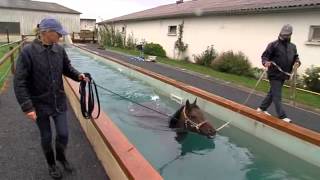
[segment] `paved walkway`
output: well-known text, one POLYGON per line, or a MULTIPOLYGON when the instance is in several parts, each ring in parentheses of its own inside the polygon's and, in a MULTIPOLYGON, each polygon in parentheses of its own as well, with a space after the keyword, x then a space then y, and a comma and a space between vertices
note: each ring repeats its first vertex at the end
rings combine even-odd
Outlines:
MULTIPOLYGON (((0 175, 0 179, 25 180, 44 180, 51 179, 48 173, 45 159, 40 146, 40 137, 38 129, 35 124, 28 120, 21 111, 13 92, 12 83, 12 78, 10 78, 7 89, 0 93, 0 175)), ((108 179, 102 166, 80 126, 72 111, 68 111, 68 118, 70 134, 70 141, 67 153, 70 161, 77 170, 71 174, 65 173, 63 179, 78 180, 88 180, 92 179, 99 180, 103 180, 108 179)), ((68 110, 72 110, 70 106, 68 110)))
MULTIPOLYGON (((231 100, 242 104, 248 95, 248 91, 238 87, 233 84, 210 78, 200 75, 196 73, 191 73, 184 70, 157 63, 144 62, 138 61, 130 60, 130 56, 112 51, 98 49, 98 46, 95 44, 80 44, 80 46, 99 53, 101 55, 106 57, 110 56, 123 61, 146 69, 193 86, 199 88, 217 95, 231 100)), ((307 110, 290 106, 291 105, 284 105, 284 109, 286 110, 287 114, 293 121, 296 124, 315 131, 320 132, 320 115, 318 112, 314 112, 307 110)), ((247 104, 247 105, 255 109, 259 106, 262 101, 264 97, 258 94, 253 94, 247 104)), ((275 115, 275 110, 272 104, 269 110, 271 114, 275 115)))

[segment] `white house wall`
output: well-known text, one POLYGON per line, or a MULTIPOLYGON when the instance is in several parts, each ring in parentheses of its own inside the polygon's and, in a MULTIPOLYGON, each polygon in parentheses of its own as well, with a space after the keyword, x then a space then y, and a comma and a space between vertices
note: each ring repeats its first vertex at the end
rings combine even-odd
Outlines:
POLYGON ((65 29, 70 33, 75 32, 80 32, 80 14, 55 13, 47 12, 33 11, 5 9, 0 8, 0 22, 20 22, 20 30, 21 34, 26 34, 24 35, 33 34, 34 29, 39 22, 44 18, 49 16, 57 18, 62 24, 65 29))
MULTIPOLYGON (((294 12, 286 13, 264 14, 248 15, 226 16, 211 16, 203 17, 185 18, 184 35, 183 41, 189 45, 187 55, 192 59, 192 54, 199 54, 205 50, 207 46, 212 45, 220 52, 229 50, 238 51, 242 51, 247 55, 254 66, 261 66, 260 57, 269 42, 277 39, 280 30, 283 25, 288 23, 294 26, 294 33, 291 40, 297 45, 298 51, 300 58, 303 63, 302 70, 312 65, 320 65, 319 61, 320 55, 320 46, 310 45, 305 45, 309 35, 309 29, 311 25, 320 25, 320 11, 314 11, 312 12, 294 12)), ((165 49, 169 57, 174 57, 174 46, 177 36, 168 36, 168 26, 173 25, 177 25, 181 23, 183 19, 161 19, 163 20, 142 21, 122 23, 115 24, 120 31, 122 26, 126 25, 126 34, 133 33, 135 38, 139 40, 144 39, 148 42, 156 42, 161 44, 165 49)))

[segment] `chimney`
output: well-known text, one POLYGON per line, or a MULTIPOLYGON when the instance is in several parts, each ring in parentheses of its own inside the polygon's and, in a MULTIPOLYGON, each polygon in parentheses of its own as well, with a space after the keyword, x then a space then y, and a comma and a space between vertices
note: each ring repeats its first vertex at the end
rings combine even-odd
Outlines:
POLYGON ((179 0, 175 2, 177 3, 175 4, 181 4, 185 1, 181 0, 179 0))

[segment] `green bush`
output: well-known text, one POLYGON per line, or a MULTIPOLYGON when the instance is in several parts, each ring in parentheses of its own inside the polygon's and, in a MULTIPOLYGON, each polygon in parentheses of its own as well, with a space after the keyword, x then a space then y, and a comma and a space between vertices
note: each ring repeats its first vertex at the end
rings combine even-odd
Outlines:
POLYGON ((198 55, 193 55, 195 60, 196 64, 207 66, 210 66, 215 58, 216 58, 218 54, 217 53, 213 46, 213 45, 209 46, 208 46, 206 50, 203 52, 201 53, 203 54, 196 56, 198 55))
POLYGON ((126 46, 127 49, 135 49, 137 42, 136 38, 135 40, 133 34, 132 33, 130 34, 129 35, 127 39, 126 46))
POLYGON ((252 66, 250 62, 247 57, 248 56, 245 56, 243 52, 234 53, 233 51, 228 51, 223 53, 215 59, 211 65, 213 69, 217 70, 217 71, 229 73, 238 75, 242 75, 251 77, 255 77, 254 76, 252 69, 252 66))
MULTIPOLYGON (((251 69, 252 76, 256 79, 259 79, 264 71, 264 69, 262 68, 255 67, 251 69)), ((266 73, 265 76, 264 78, 266 78, 266 73)))
POLYGON ((114 47, 115 41, 115 27, 112 25, 104 24, 104 25, 100 27, 99 34, 101 38, 100 41, 100 45, 103 46, 110 47, 114 47))
POLYGON ((320 67, 311 66, 311 68, 307 68, 305 72, 305 75, 303 75, 304 82, 306 86, 306 88, 312 91, 319 92, 320 92, 320 67))
POLYGON ((162 57, 166 57, 166 53, 162 46, 160 44, 152 43, 147 43, 144 47, 144 53, 151 55, 162 57))
POLYGON ((117 30, 115 34, 114 45, 114 47, 120 48, 124 48, 125 47, 125 43, 124 38, 121 32, 117 30))

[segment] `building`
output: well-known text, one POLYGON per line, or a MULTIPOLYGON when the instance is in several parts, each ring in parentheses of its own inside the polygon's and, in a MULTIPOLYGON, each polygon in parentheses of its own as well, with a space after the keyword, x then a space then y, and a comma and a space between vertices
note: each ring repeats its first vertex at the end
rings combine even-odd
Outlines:
POLYGON ((44 18, 49 16, 57 18, 62 24, 67 31, 71 33, 74 32, 80 32, 80 12, 76 11, 55 3, 42 2, 27 0, 0 0, 0 42, 5 38, 5 34, 8 28, 10 36, 16 36, 15 38, 22 37, 19 35, 27 35, 34 34, 34 30, 37 24, 44 18))
POLYGON ((84 30, 95 31, 96 25, 96 19, 80 19, 80 30, 84 30))
POLYGON ((247 55, 254 66, 261 66, 261 55, 269 42, 277 39, 281 27, 285 24, 291 24, 294 28, 294 32, 292 40, 297 46, 300 57, 303 64, 303 69, 312 65, 319 65, 320 51, 320 0, 257 0, 196 0, 184 2, 180 0, 173 4, 165 5, 115 18, 101 22, 99 25, 108 24, 113 24, 119 31, 126 32, 127 35, 132 33, 134 37, 140 41, 144 39, 148 42, 155 42, 161 44, 165 49, 169 57, 177 57, 177 52, 174 48, 174 44, 178 36, 178 30, 179 24, 184 23, 183 41, 189 45, 186 54, 192 61, 193 55, 197 55, 204 51, 208 45, 213 45, 220 52, 231 50, 236 51, 242 51, 247 55))

